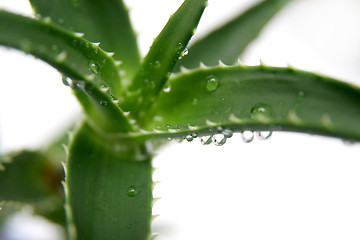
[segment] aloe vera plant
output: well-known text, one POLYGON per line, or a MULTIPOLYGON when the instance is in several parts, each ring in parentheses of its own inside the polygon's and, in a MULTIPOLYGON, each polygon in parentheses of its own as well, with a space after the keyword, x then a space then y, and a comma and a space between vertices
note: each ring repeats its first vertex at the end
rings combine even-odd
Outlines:
POLYGON ((360 137, 360 130, 358 126, 360 91, 356 86, 313 73, 297 70, 291 67, 282 68, 272 67, 262 64, 258 66, 246 66, 238 62, 238 58, 272 16, 276 14, 289 0, 268 0, 260 3, 196 42, 188 46, 207 3, 207 0, 186 0, 173 15, 155 40, 146 56, 141 58, 126 7, 122 1, 58 1, 30 0, 37 18, 27 18, 0 9, 0 44, 21 50, 43 60, 58 70, 63 76, 63 83, 70 87, 83 108, 86 118, 80 125, 71 129, 72 135, 69 143, 62 138, 42 152, 25 151, 2 156, 3 170, 0 174, 0 183, 14 185, 0 188, 0 198, 4 201, 2 209, 11 212, 25 203, 33 204, 36 212, 66 227, 69 239, 147 239, 152 237, 150 227, 153 201, 152 192, 152 150, 166 144, 170 138, 190 141, 197 137, 205 144, 223 145, 235 132, 254 131, 290 131, 311 133, 358 141, 360 137), (58 186, 63 177, 58 165, 61 160, 66 174, 63 183, 65 191, 64 198, 58 186), (63 144, 66 148, 66 158, 56 149, 63 144), (24 171, 21 178, 16 174, 20 171, 24 171), (44 202, 49 202, 45 208, 44 202))

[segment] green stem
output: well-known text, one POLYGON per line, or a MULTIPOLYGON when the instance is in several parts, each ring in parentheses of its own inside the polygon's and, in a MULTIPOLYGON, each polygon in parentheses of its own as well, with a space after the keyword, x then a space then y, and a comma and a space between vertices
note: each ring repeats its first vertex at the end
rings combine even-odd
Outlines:
POLYGON ((117 141, 109 141, 92 130, 88 125, 84 124, 76 134, 70 148, 66 172, 66 181, 68 193, 67 199, 71 209, 72 221, 75 226, 78 240, 121 239, 128 240, 132 239, 143 240, 150 238, 150 231, 152 200, 152 175, 151 156, 146 148, 145 143, 133 143, 117 141))

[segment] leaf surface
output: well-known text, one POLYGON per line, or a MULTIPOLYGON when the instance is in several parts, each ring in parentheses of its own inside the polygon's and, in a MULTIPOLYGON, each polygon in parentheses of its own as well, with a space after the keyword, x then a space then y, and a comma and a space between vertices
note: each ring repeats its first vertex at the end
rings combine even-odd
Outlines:
POLYGON ((120 81, 114 81, 114 79, 120 79, 114 60, 110 57, 101 49, 86 40, 79 37, 68 31, 52 25, 47 22, 31 19, 3 11, 0 11, 0 33, 5 33, 0 35, 0 44, 16 48, 40 58, 54 67, 62 73, 72 79, 65 79, 65 83, 75 89, 76 95, 92 122, 97 124, 101 129, 106 131, 125 132, 132 129, 128 119, 113 98, 117 101, 121 95, 121 91, 120 81), (108 89, 106 94, 101 88, 108 89))
POLYGON ((360 91, 358 87, 323 76, 296 70, 292 68, 275 68, 262 65, 254 67, 237 66, 231 67, 217 67, 197 70, 186 73, 180 74, 171 79, 171 90, 160 94, 158 100, 151 110, 149 115, 142 124, 144 129, 150 131, 155 130, 156 134, 170 137, 172 135, 184 136, 190 133, 197 133, 201 135, 209 135, 214 134, 217 127, 228 128, 234 131, 253 130, 273 130, 306 132, 332 136, 360 141, 360 129, 359 125, 360 117, 360 91))
POLYGON ((51 65, 65 75, 73 79, 80 79, 84 78, 93 81, 99 86, 103 84, 109 87, 113 95, 118 99, 121 95, 121 84, 119 72, 113 59, 96 45, 67 30, 55 26, 45 19, 41 21, 25 17, 0 10, 0 44, 6 46, 15 48, 39 58, 51 65))
POLYGON ((228 65, 233 65, 237 60, 246 48, 258 35, 271 18, 285 5, 292 0, 265 0, 256 5, 207 35, 193 44, 189 48, 189 54, 185 56, 182 60, 178 62, 175 71, 178 72, 181 66, 192 69, 198 67, 201 62, 208 66, 218 66, 219 60, 228 65))
POLYGON ((127 103, 123 108, 127 111, 131 111, 136 119, 141 111, 146 111, 163 87, 171 73, 176 63, 182 55, 186 47, 196 28, 208 0, 186 0, 178 10, 173 14, 164 28, 154 41, 148 53, 142 62, 138 72, 134 79, 134 81, 130 88, 132 95, 127 103))
POLYGON ((60 163, 48 158, 45 154, 39 151, 19 151, 21 152, 11 153, 0 158, 0 218, 1 223, 6 217, 25 206, 30 204, 34 207, 35 213, 48 218, 48 219, 63 225, 65 221, 64 202, 64 197, 61 182, 64 178, 63 168, 60 163))
POLYGON ((30 0, 30 1, 35 12, 43 17, 51 17, 54 23, 75 32, 81 32, 85 34, 85 38, 92 42, 101 42, 101 48, 108 52, 115 52, 114 58, 119 61, 122 61, 121 69, 125 70, 124 74, 125 78, 130 80, 138 68, 140 60, 140 56, 138 51, 136 38, 129 19, 128 12, 122 0, 108 0, 104 1, 94 0, 60 0, 56 1, 42 0, 30 0))
POLYGON ((148 239, 150 232, 150 227, 152 203, 152 174, 151 157, 144 144, 118 140, 110 140, 98 134, 85 124, 76 133, 69 149, 69 155, 66 167, 66 185, 68 206, 71 206, 71 220, 75 224, 78 240, 119 239, 148 239))

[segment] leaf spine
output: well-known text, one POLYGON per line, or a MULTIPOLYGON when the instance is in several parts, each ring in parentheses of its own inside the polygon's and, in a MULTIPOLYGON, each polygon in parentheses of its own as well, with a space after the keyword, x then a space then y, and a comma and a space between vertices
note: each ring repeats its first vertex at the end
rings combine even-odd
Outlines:
POLYGON ((226 65, 220 60, 219 59, 218 64, 220 67, 226 67, 228 65, 226 65))
POLYGON ((216 123, 211 121, 207 119, 206 121, 206 125, 211 126, 216 126, 217 124, 216 123))

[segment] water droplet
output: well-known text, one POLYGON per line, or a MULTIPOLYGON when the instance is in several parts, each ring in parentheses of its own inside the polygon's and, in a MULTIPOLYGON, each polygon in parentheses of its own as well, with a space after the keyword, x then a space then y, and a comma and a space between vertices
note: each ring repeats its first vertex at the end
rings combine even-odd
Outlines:
POLYGON ((133 197, 137 194, 137 190, 136 187, 132 186, 129 186, 127 190, 127 193, 128 197, 133 197))
POLYGON ((197 98, 193 98, 192 103, 193 105, 197 105, 198 101, 198 99, 197 98))
POLYGON ((212 137, 213 135, 209 136, 204 136, 199 138, 201 144, 203 145, 207 145, 211 143, 212 141, 212 137))
POLYGON ((258 139, 261 140, 266 140, 270 138, 272 134, 272 131, 259 131, 261 132, 257 132, 257 135, 256 133, 258 139))
POLYGON ((163 90, 164 92, 169 93, 171 90, 171 86, 169 82, 168 82, 164 85, 163 90))
POLYGON ((222 131, 222 134, 227 138, 231 138, 233 135, 233 131, 230 129, 226 129, 222 131))
POLYGON ((254 135, 253 131, 242 131, 241 133, 241 137, 243 141, 243 142, 248 143, 249 143, 254 139, 254 135))
POLYGON ((106 101, 100 101, 100 105, 105 106, 107 106, 108 102, 106 101))
POLYGON ((221 146, 225 144, 227 139, 223 134, 216 134, 212 136, 212 142, 215 144, 213 145, 220 146, 221 146))
POLYGON ((197 138, 198 136, 198 134, 197 133, 193 133, 190 135, 194 138, 197 138))
POLYGON ((271 117, 272 111, 271 107, 269 105, 262 103, 258 103, 260 104, 257 104, 251 109, 250 116, 253 119, 266 119, 271 117))
POLYGON ((99 67, 95 61, 90 61, 89 66, 89 70, 95 74, 97 74, 95 75, 99 74, 99 67))
POLYGON ((84 36, 85 34, 82 32, 75 32, 75 34, 74 32, 75 36, 80 38, 84 36))
POLYGON ((85 90, 86 83, 83 81, 79 81, 79 80, 77 81, 72 81, 72 87, 75 89, 81 90, 85 90))
POLYGON ((189 52, 187 48, 185 48, 183 52, 183 56, 189 55, 188 54, 189 52))
POLYGON ((217 89, 219 82, 214 76, 209 76, 206 80, 206 87, 207 91, 215 91, 217 89))
POLYGON ((302 100, 304 97, 304 91, 299 91, 298 94, 298 98, 297 96, 298 100, 302 100))
POLYGON ((159 61, 155 61, 151 64, 153 68, 154 69, 158 69, 162 66, 161 65, 159 61))
POLYGON ((67 77, 64 75, 62 75, 62 81, 65 86, 71 86, 72 84, 72 83, 71 79, 67 77))
POLYGON ((193 136, 192 135, 188 135, 184 138, 189 142, 193 141, 193 136))

